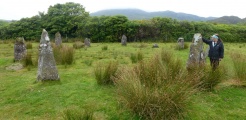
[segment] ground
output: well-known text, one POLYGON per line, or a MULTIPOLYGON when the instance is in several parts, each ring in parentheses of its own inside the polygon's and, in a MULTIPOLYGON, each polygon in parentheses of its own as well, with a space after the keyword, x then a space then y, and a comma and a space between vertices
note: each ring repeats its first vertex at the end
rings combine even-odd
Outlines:
MULTIPOLYGON (((118 43, 92 43, 90 48, 76 49, 75 63, 71 65, 59 65, 57 66, 61 80, 58 82, 36 82, 37 70, 37 65, 16 71, 7 70, 5 69, 13 63, 13 48, 14 44, 10 42, 5 44, 1 43, 0 46, 0 119, 63 119, 63 112, 67 109, 74 108, 83 110, 92 109, 96 111, 96 115, 98 119, 133 119, 138 119, 138 117, 120 106, 117 101, 116 87, 112 86, 101 86, 97 85, 93 71, 98 62, 102 63, 111 60, 117 60, 120 64, 120 66, 130 66, 133 64, 130 58, 130 54, 141 50, 144 54, 144 59, 148 59, 155 54, 157 54, 160 49, 171 50, 175 56, 182 59, 184 68, 188 58, 189 50, 175 50, 176 43, 158 43, 160 48, 153 49, 152 47, 153 43, 131 43, 126 46, 122 46, 118 43), (108 50, 103 51, 102 47, 108 45, 108 50)), ((246 88, 234 86, 238 83, 234 79, 234 73, 230 56, 231 52, 237 52, 245 54, 246 48, 245 44, 239 44, 225 43, 225 57, 221 63, 221 64, 225 64, 228 70, 228 75, 227 79, 217 86, 215 91, 211 92, 202 92, 198 93, 192 97, 193 104, 189 106, 189 113, 187 119, 239 119, 246 119, 246 88)), ((33 43, 33 48, 27 50, 32 53, 34 62, 36 65, 38 49, 37 50, 38 43, 33 43)), ((67 45, 72 46, 72 43, 64 43, 67 45)))

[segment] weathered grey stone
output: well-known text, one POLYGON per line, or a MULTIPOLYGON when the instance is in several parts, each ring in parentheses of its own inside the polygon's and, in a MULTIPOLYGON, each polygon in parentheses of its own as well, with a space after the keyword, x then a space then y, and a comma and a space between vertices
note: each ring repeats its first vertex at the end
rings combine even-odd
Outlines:
POLYGON ((58 73, 56 66, 56 65, 52 49, 50 42, 49 35, 48 37, 48 33, 44 28, 42 33, 40 41, 39 50, 38 68, 37 79, 38 81, 51 80, 58 80, 60 79, 58 73))
POLYGON ((158 44, 154 43, 156 44, 153 44, 152 48, 159 48, 158 44))
POLYGON ((192 44, 190 46, 190 50, 189 57, 187 63, 187 68, 191 68, 195 66, 204 65, 205 63, 205 55, 203 51, 203 44, 202 37, 200 33, 197 33, 196 35, 195 33, 192 41, 192 44))
POLYGON ((60 46, 62 44, 62 40, 61 35, 58 31, 55 35, 55 42, 56 46, 60 46))
POLYGON ((184 38, 181 37, 177 39, 179 40, 177 41, 178 43, 178 45, 180 49, 184 49, 184 38))
POLYGON ((17 38, 17 39, 14 46, 14 59, 15 61, 19 61, 23 59, 26 55, 27 52, 25 43, 24 42, 24 38, 17 38))
POLYGON ((87 37, 84 41, 84 45, 88 47, 90 47, 90 43, 91 45, 90 40, 89 37, 88 39, 87 37))
POLYGON ((6 67, 6 71, 7 70, 15 71, 20 70, 24 68, 22 64, 18 62, 18 63, 11 64, 11 65, 6 67))
POLYGON ((121 39, 121 44, 124 46, 128 45, 127 44, 127 38, 124 34, 121 39))

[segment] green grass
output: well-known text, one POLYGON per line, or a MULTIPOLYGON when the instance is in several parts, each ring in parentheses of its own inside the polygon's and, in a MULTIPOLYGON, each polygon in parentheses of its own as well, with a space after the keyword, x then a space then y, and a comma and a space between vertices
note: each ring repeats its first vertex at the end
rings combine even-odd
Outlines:
MULTIPOLYGON (((129 56, 134 52, 142 50, 144 56, 144 60, 149 60, 154 54, 162 49, 172 51, 174 55, 180 59, 184 68, 188 57, 189 49, 178 51, 172 47, 177 43, 158 43, 160 48, 156 49, 151 48, 153 43, 144 43, 144 47, 134 47, 137 46, 143 46, 139 43, 128 43, 127 47, 123 46, 119 43, 108 43, 108 50, 102 52, 102 47, 106 45, 99 43, 95 44, 91 44, 91 47, 86 49, 76 49, 74 58, 75 60, 74 64, 65 66, 66 65, 58 65, 57 67, 61 79, 60 82, 36 82, 37 68, 37 64, 30 70, 27 68, 17 71, 9 71, 5 70, 5 67, 13 64, 13 43, 7 44, 0 44, 0 119, 64 119, 64 112, 69 109, 77 109, 86 110, 85 106, 89 104, 93 101, 97 107, 93 111, 96 117, 113 120, 120 119, 139 119, 139 117, 128 110, 123 108, 118 104, 116 90, 116 86, 101 86, 97 84, 93 71, 97 62, 102 62, 102 63, 114 60, 118 61, 120 67, 129 66, 134 66, 129 56), (87 60, 94 61, 90 63, 84 62, 87 60)), ((225 64, 229 74, 227 79, 216 87, 215 91, 211 92, 201 92, 191 97, 193 103, 189 107, 189 113, 187 119, 246 119, 246 88, 232 86, 237 83, 233 79, 235 75, 234 69, 231 69, 233 66, 229 51, 236 51, 245 55, 246 47, 239 48, 239 44, 233 44, 225 43, 225 57, 222 62, 225 64)), ((38 43, 32 43, 33 49, 28 49, 28 52, 32 52, 32 59, 36 60, 38 56, 38 43)), ((71 47, 73 47, 73 43, 63 43, 71 47)), ((208 58, 206 63, 209 63, 208 58)))

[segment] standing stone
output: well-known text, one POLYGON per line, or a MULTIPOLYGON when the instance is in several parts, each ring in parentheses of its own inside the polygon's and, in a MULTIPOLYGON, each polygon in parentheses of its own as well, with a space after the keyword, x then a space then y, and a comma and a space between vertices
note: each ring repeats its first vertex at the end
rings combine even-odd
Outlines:
POLYGON ((49 35, 48 37, 48 33, 44 28, 42 33, 40 41, 39 50, 38 68, 38 72, 37 79, 38 81, 53 80, 58 80, 60 79, 58 73, 56 66, 56 65, 52 49, 50 42, 49 35))
POLYGON ((203 44, 202 37, 200 33, 197 33, 196 35, 195 33, 192 41, 192 44, 190 46, 190 50, 189 57, 187 63, 187 68, 191 68, 195 66, 197 66, 204 65, 205 63, 205 55, 203 51, 203 44))
POLYGON ((23 59, 26 55, 27 53, 26 46, 24 42, 24 38, 17 38, 17 39, 14 46, 14 61, 19 61, 23 59))
POLYGON ((127 38, 124 34, 121 39, 121 42, 122 46, 126 46, 127 44, 127 38))
POLYGON ((158 44, 156 43, 154 44, 153 44, 152 48, 159 48, 158 44))
POLYGON ((84 45, 88 47, 90 47, 90 39, 88 38, 87 37, 84 41, 84 45))
POLYGON ((176 42, 178 42, 178 46, 180 49, 184 49, 184 38, 181 37, 177 39, 179 40, 176 42))
POLYGON ((58 31, 55 35, 55 42, 56 46, 60 46, 62 43, 61 35, 58 31))

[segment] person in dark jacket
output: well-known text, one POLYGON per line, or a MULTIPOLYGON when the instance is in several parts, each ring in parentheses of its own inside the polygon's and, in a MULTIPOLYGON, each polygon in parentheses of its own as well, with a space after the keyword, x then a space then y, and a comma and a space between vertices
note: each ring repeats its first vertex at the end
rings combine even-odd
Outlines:
POLYGON ((202 38, 203 42, 209 45, 210 49, 209 48, 209 53, 208 57, 210 58, 210 63, 214 71, 219 65, 219 63, 224 57, 224 46, 222 42, 223 41, 219 39, 218 35, 214 35, 210 38, 213 40, 207 40, 204 38, 202 38))

